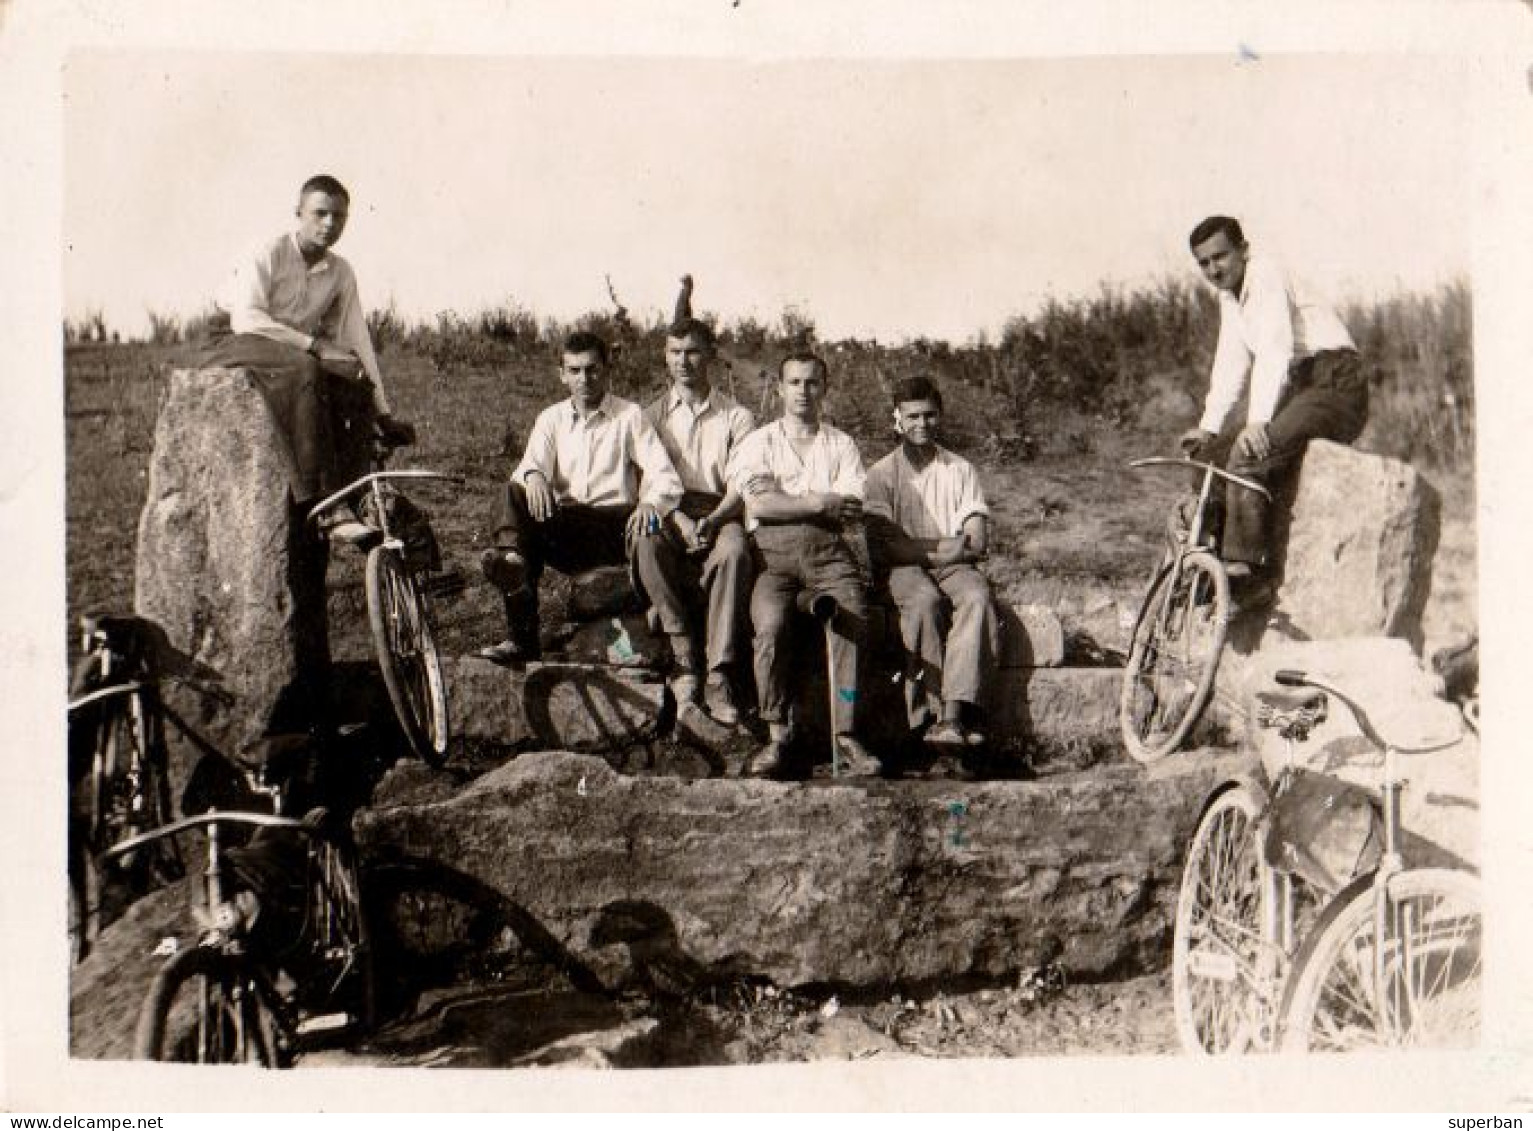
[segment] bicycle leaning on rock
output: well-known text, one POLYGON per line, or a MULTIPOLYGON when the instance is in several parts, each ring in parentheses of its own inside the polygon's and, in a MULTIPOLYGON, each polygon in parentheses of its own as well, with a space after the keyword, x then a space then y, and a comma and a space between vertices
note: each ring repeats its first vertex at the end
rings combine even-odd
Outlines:
POLYGON ((1207 805, 1189 847, 1178 900, 1173 951, 1173 991, 1179 1035, 1186 1049, 1207 1054, 1275 1051, 1345 1051, 1403 1047, 1470 1048, 1478 1038, 1481 971, 1481 907, 1478 877, 1464 869, 1416 866, 1404 854, 1401 758, 1444 749, 1462 739, 1461 726, 1428 737, 1391 726, 1327 676, 1290 670, 1276 672, 1275 681, 1296 691, 1266 691, 1257 696, 1257 723, 1284 739, 1284 761, 1271 784, 1247 779, 1226 783, 1207 805), (1383 759, 1376 791, 1299 765, 1293 751, 1325 717, 1332 699, 1350 710, 1362 735, 1383 759))

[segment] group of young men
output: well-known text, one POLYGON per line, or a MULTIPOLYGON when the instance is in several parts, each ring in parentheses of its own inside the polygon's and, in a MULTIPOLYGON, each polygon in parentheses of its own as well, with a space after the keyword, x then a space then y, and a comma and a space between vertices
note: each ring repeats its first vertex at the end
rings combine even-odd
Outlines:
MULTIPOLYGON (((611 394, 608 344, 592 333, 572 333, 562 344, 558 375, 570 395, 542 411, 496 505, 493 542, 481 561, 486 578, 503 594, 508 636, 479 655, 502 665, 538 659, 538 584, 545 566, 567 573, 624 563, 669 640, 679 724, 737 725, 744 710, 744 660, 750 652, 756 711, 769 739, 745 766, 756 777, 781 773, 794 735, 794 654, 787 644, 792 620, 806 613, 821 623, 826 638, 835 744, 844 772, 869 776, 885 770, 857 736, 869 597, 859 538, 899 612, 908 725, 934 747, 962 748, 982 744, 982 711, 998 646, 998 620, 987 581, 978 568, 990 545, 989 510, 974 466, 939 443, 943 395, 926 376, 901 380, 891 398, 899 445, 868 469, 852 439, 823 418, 831 370, 822 356, 798 351, 781 360, 774 378, 782 415, 764 425, 713 382, 715 332, 686 311, 666 337, 667 390, 645 407, 611 394)), ((391 415, 350 267, 330 250, 345 227, 350 196, 332 177, 315 177, 300 192, 297 230, 266 245, 237 269, 221 300, 231 325, 207 355, 210 363, 248 367, 294 451, 294 501, 310 500, 356 469, 325 455, 372 437, 371 425, 398 442, 414 430, 391 415)), ((1251 253, 1237 221, 1213 216, 1192 230, 1190 248, 1222 304, 1219 339, 1203 418, 1180 442, 1184 452, 1208 455, 1248 387, 1246 420, 1228 457, 1231 470, 1269 484, 1292 472, 1309 439, 1355 440, 1366 418, 1367 388, 1355 349, 1339 319, 1269 261, 1251 253)), ((1231 490, 1223 551, 1243 605, 1271 597, 1264 501, 1252 493, 1231 490)))

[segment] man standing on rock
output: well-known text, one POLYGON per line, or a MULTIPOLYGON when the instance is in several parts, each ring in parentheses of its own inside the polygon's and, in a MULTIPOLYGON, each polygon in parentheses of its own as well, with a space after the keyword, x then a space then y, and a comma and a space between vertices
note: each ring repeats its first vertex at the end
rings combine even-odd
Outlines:
POLYGON ((999 627, 988 583, 976 564, 986 556, 989 511, 973 464, 936 444, 942 413, 942 394, 928 378, 921 376, 902 379, 894 391, 896 427, 902 443, 868 471, 865 498, 869 540, 875 560, 889 567, 889 591, 898 608, 906 653, 905 692, 910 727, 936 747, 980 746, 984 737, 972 723, 984 699, 986 673, 993 669, 998 652, 999 627))
POLYGON ((523 456, 504 491, 495 523, 494 544, 481 558, 484 575, 503 593, 508 629, 508 639, 479 651, 480 657, 505 665, 539 658, 538 581, 545 563, 567 574, 626 562, 666 625, 686 625, 686 609, 674 602, 681 550, 659 534, 683 495, 683 488, 659 437, 636 403, 609 394, 608 349, 602 338, 584 331, 571 334, 562 345, 560 377, 571 396, 541 411, 534 424, 523 456))
POLYGON ((670 388, 645 408, 645 417, 655 428, 685 489, 680 504, 670 515, 665 533, 682 547, 686 567, 675 576, 676 592, 655 603, 658 611, 673 606, 706 610, 702 650, 690 623, 664 624, 681 672, 673 686, 681 713, 695 707, 699 693, 700 652, 706 655, 704 700, 708 714, 725 726, 739 723, 736 670, 748 647, 746 608, 752 576, 751 548, 742 524, 743 504, 739 492, 729 483, 726 473, 730 457, 756 426, 753 415, 710 381, 709 371, 716 355, 716 339, 709 325, 688 315, 669 328, 665 349, 670 388))
MULTIPOLYGON (((1251 252, 1237 219, 1214 215, 1197 224, 1188 241, 1201 272, 1219 293, 1220 329, 1202 420, 1180 438, 1180 448, 1195 459, 1206 452, 1227 423, 1243 393, 1249 393, 1246 420, 1227 458, 1228 471, 1270 486, 1281 485, 1294 473, 1309 440, 1319 438, 1349 444, 1360 435, 1366 422, 1368 398, 1367 380, 1351 337, 1338 316, 1268 257, 1251 252)), ((1228 487, 1222 551, 1237 606, 1251 609, 1271 601, 1269 506, 1265 499, 1250 490, 1228 487)))
POLYGON ((392 443, 413 443, 414 428, 392 416, 351 265, 332 251, 346 228, 350 194, 336 178, 320 174, 303 183, 296 211, 297 229, 266 242, 238 264, 216 301, 228 317, 227 333, 220 328, 203 357, 202 365, 247 369, 291 448, 294 502, 307 503, 344 485, 369 468, 376 432, 392 443))
POLYGON ((876 776, 883 769, 854 736, 859 697, 859 655, 866 633, 866 597, 861 568, 846 538, 861 525, 865 468, 852 438, 821 419, 830 371, 822 358, 810 352, 796 352, 779 364, 778 389, 784 408, 781 418, 754 431, 735 452, 728 477, 745 500, 747 519, 754 543, 757 574, 750 607, 754 636, 754 668, 761 717, 768 725, 770 741, 745 766, 751 776, 771 777, 781 772, 793 734, 793 685, 788 630, 800 593, 822 614, 832 669, 833 733, 845 773, 858 776, 876 776))

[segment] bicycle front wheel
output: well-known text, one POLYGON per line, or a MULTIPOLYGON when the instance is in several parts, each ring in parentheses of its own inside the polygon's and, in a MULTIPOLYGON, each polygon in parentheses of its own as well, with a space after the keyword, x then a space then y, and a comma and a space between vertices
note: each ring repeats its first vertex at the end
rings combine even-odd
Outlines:
POLYGON ((1228 626, 1230 599, 1228 579, 1219 560, 1207 551, 1195 550, 1163 569, 1153 581, 1143 603, 1134 630, 1120 692, 1120 726, 1126 749, 1135 760, 1147 763, 1162 759, 1178 748, 1195 725, 1210 696, 1228 626))
POLYGON ((1178 897, 1173 940, 1173 996, 1178 1033, 1185 1050, 1202 1054, 1241 1053, 1270 1036, 1273 994, 1264 994, 1260 982, 1266 964, 1272 961, 1278 948, 1263 935, 1264 893, 1268 879, 1255 836, 1262 800, 1246 785, 1236 785, 1218 796, 1203 814, 1189 848, 1178 897))
POLYGON ((402 729, 413 751, 430 765, 438 766, 445 760, 449 738, 444 677, 424 598, 395 551, 379 545, 368 554, 365 576, 366 596, 375 650, 387 689, 402 729))
POLYGON ((1478 880, 1468 873, 1444 869, 1419 869, 1402 872, 1382 884, 1368 882, 1352 895, 1340 895, 1322 915, 1295 964, 1284 998, 1283 1051, 1346 1051, 1404 1047, 1467 1048, 1478 1043, 1481 987, 1481 900, 1478 880))
POLYGON ((279 1067, 275 1021, 254 978, 248 974, 248 960, 203 945, 176 954, 157 974, 142 1009, 135 1036, 135 1057, 146 1060, 215 1064, 254 1064, 270 1068, 279 1067))

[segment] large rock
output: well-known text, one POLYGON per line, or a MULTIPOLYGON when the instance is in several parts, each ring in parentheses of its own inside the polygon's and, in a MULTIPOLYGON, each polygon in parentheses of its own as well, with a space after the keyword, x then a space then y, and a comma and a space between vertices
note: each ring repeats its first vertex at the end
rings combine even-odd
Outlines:
POLYGON ((1320 440, 1307 449, 1292 506, 1281 583, 1275 610, 1291 635, 1302 640, 1362 636, 1403 637, 1419 649, 1422 640, 1421 617, 1431 585, 1432 560, 1439 540, 1440 496, 1430 484, 1408 464, 1320 440))
MULTIPOLYGON (((170 700, 216 748, 238 749, 273 729, 293 729, 281 716, 290 709, 295 720, 305 712, 304 698, 314 690, 310 672, 321 669, 325 660, 323 566, 316 570, 315 543, 303 541, 301 517, 291 505, 286 449, 258 392, 242 370, 207 369, 174 371, 157 423, 145 505, 139 521, 135 581, 135 611, 162 627, 170 643, 226 694, 216 698, 171 685, 170 700)), ((173 746, 173 781, 184 780, 186 762, 197 754, 178 741, 173 746)))
POLYGON ((356 825, 365 858, 399 854, 437 864, 497 893, 521 922, 610 986, 632 980, 685 988, 718 976, 753 973, 790 985, 825 982, 870 986, 968 974, 1001 975, 1051 960, 1082 976, 1160 967, 1167 959, 1182 853, 1211 785, 1247 763, 1234 756, 1192 751, 1151 768, 1119 766, 1035 782, 809 784, 623 777, 596 758, 565 753, 526 754, 474 781, 450 799, 362 812, 356 825))

